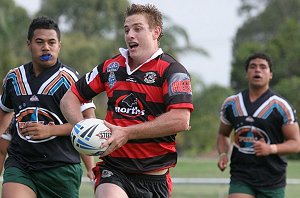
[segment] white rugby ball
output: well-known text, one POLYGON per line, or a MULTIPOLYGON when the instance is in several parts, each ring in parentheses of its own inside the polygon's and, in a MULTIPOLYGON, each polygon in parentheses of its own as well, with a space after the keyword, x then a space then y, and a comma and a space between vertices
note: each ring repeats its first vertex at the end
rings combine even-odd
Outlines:
POLYGON ((107 147, 101 149, 99 148, 102 144, 104 142, 111 136, 111 132, 109 128, 104 125, 103 120, 94 118, 89 118, 91 119, 86 119, 79 122, 73 127, 71 134, 71 141, 74 147, 79 153, 92 156, 98 156, 105 152, 107 148, 107 147))

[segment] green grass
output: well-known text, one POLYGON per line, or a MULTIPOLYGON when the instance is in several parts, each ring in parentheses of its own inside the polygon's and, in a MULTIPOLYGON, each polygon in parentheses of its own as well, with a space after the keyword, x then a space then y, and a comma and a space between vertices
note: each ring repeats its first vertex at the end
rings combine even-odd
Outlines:
MULTIPOLYGON (((170 170, 172 178, 178 177, 187 178, 229 178, 229 168, 223 172, 219 171, 217 167, 217 159, 208 159, 198 158, 194 159, 190 158, 179 158, 178 163, 176 167, 170 170)), ((173 198, 223 198, 227 197, 228 185, 226 184, 215 185, 187 184, 174 184, 173 189, 173 198)), ((300 161, 289 161, 288 170, 287 175, 289 179, 300 179, 300 173, 299 169, 300 165, 300 161)), ((90 183, 82 183, 80 190, 80 198, 94 198, 93 185, 90 183)), ((289 184, 286 189, 286 198, 292 198, 299 197, 300 191, 299 185, 295 185, 289 184)))

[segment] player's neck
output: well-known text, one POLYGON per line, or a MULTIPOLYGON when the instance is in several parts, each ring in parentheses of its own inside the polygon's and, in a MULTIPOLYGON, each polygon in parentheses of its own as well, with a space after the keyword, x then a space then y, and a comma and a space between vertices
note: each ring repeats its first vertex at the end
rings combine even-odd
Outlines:
POLYGON ((269 89, 269 86, 267 86, 259 88, 255 87, 249 87, 249 98, 251 102, 254 102, 255 101, 269 89))

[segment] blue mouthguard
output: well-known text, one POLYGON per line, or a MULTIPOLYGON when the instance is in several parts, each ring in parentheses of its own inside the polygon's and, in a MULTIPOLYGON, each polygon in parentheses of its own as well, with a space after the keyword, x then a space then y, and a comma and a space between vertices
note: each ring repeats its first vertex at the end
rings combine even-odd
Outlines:
POLYGON ((45 61, 49 61, 52 57, 52 55, 50 54, 47 54, 40 56, 40 60, 45 61))

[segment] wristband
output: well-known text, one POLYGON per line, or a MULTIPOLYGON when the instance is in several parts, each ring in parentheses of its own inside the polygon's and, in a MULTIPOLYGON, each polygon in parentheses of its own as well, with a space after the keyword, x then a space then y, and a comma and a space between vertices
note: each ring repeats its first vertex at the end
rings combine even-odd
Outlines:
POLYGON ((219 154, 219 158, 223 156, 227 156, 227 153, 223 152, 219 154))
POLYGON ((275 144, 271 144, 270 147, 271 150, 271 154, 277 154, 278 150, 277 145, 275 144))

